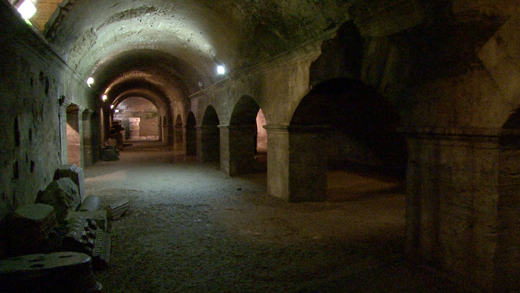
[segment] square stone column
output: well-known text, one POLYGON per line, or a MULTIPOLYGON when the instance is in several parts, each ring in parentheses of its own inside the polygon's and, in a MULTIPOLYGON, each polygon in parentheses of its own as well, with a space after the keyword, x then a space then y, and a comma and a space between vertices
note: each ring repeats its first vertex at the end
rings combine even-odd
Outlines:
POLYGON ((328 130, 328 128, 315 126, 305 127, 274 125, 265 125, 268 135, 269 146, 268 155, 268 193, 272 195, 283 199, 290 202, 317 201, 322 201, 327 199, 327 159, 324 149, 324 140, 323 136, 328 130))
POLYGON ((463 129, 415 128, 402 131, 407 135, 408 149, 406 230, 406 249, 408 257, 412 260, 434 266, 461 280, 466 280, 478 287, 489 289, 493 286, 498 221, 497 205, 498 201, 497 182, 498 175, 499 129, 463 129))
POLYGON ((183 140, 185 135, 184 132, 184 127, 181 125, 176 125, 174 128, 174 150, 176 151, 180 151, 185 150, 184 140, 183 140))
POLYGON ((329 132, 329 127, 315 126, 289 126, 289 190, 290 192, 289 201, 294 202, 298 202, 309 201, 313 202, 318 201, 323 201, 327 199, 327 153, 325 150, 325 135, 329 132))
POLYGON ((520 129, 503 130, 500 140, 500 145, 498 185, 499 198, 498 205, 497 251, 495 257, 496 264, 495 269, 496 275, 494 288, 496 292, 520 292, 520 188, 520 129))
POLYGON ((289 202, 289 133, 287 125, 265 125, 264 127, 267 131, 268 138, 267 167, 267 190, 268 194, 282 199, 289 202))
POLYGON ((199 162, 208 163, 220 163, 220 132, 218 126, 201 126, 197 128, 197 153, 199 162))
POLYGON ((82 143, 83 153, 83 168, 89 167, 89 166, 93 165, 94 161, 93 151, 92 130, 92 124, 91 117, 93 112, 89 110, 85 110, 82 114, 82 128, 83 136, 82 134, 83 139, 82 143))
POLYGON ((219 126, 220 130, 220 138, 221 154, 220 158, 221 164, 221 170, 225 173, 231 176, 250 173, 254 172, 255 163, 254 159, 256 144, 255 138, 256 130, 256 125, 249 125, 245 126, 219 126))
POLYGON ((68 164, 68 155, 67 134, 67 109, 68 104, 62 105, 64 104, 62 104, 59 109, 59 113, 60 135, 60 139, 61 163, 62 165, 67 164, 68 164))

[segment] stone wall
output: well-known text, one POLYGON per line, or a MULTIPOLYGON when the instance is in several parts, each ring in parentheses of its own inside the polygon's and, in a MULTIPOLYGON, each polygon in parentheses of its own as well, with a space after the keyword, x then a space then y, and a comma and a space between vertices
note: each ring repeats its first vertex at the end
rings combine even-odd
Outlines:
POLYGON ((60 110, 60 104, 65 100, 73 101, 84 110, 94 106, 86 99, 92 95, 86 85, 47 44, 35 30, 22 20, 9 4, 2 2, 0 9, 0 41, 2 45, 2 58, 0 58, 0 95, 2 103, 0 109, 2 136, 0 140, 0 167, 0 219, 4 219, 8 213, 20 205, 33 203, 39 190, 44 190, 52 180, 54 173, 62 163, 63 156, 60 136, 61 126, 66 124, 66 118, 60 110))
POLYGON ((410 259, 415 261, 424 262, 448 272, 457 279, 462 279, 483 288, 492 288, 495 275, 494 269, 497 240, 497 209, 498 197, 497 186, 498 174, 497 170, 499 149, 497 131, 481 129, 421 129, 413 133, 408 133, 409 153, 407 176, 407 248, 410 259))

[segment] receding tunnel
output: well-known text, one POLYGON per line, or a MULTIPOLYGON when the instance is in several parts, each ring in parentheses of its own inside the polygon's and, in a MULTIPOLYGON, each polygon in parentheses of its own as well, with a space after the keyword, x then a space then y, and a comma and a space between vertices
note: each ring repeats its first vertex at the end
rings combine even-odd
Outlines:
POLYGON ((157 108, 153 103, 146 99, 141 97, 131 97, 124 100, 117 105, 114 110, 113 120, 120 122, 124 129, 124 139, 129 140, 160 140, 160 116, 157 108))
MULTIPOLYGON (((34 221, 32 209, 28 218, 38 228, 26 233, 22 226, 8 227, 20 218, 17 209, 40 201, 42 192, 63 172, 72 178, 71 162, 83 168, 86 194, 99 196, 105 207, 128 207, 128 212, 113 220, 107 233, 82 233, 79 248, 85 254, 84 237, 90 237, 95 248, 110 242, 112 267, 93 254, 87 270, 102 263, 104 271, 78 276, 57 279, 58 286, 90 282, 88 292, 102 291, 199 292, 463 292, 442 275, 448 275, 479 291, 520 292, 519 173, 519 56, 517 1, 311 0, 189 0, 11 0, 0 2, 0 37, 4 58, 0 58, 1 126, 5 133, 0 142, 0 270, 5 257, 46 253, 40 246, 68 241, 42 241, 42 236, 61 237, 68 224, 56 226, 54 214, 47 208, 49 221, 34 221), (19 7, 36 3, 36 14, 32 17, 16 12, 19 7), (422 265, 404 263, 406 258, 422 265)), ((108 222, 102 208, 98 229, 108 222)), ((21 283, 39 286, 23 276, 21 283)), ((83 213, 71 205, 71 213, 83 213)))

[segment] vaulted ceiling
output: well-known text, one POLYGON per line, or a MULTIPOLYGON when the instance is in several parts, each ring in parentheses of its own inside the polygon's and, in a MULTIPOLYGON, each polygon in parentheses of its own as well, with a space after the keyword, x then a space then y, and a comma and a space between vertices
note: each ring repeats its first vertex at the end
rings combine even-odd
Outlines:
MULTIPOLYGON (((348 20, 348 11, 354 0, 283 0, 145 0, 41 0, 37 2, 38 12, 32 19, 59 54, 84 78, 93 76, 96 81, 94 87, 101 91, 113 87, 118 83, 131 87, 136 84, 125 80, 139 78, 152 84, 165 95, 177 99, 176 95, 188 96, 200 90, 201 85, 208 86, 224 78, 216 74, 216 65, 226 65, 227 74, 231 75, 251 65, 267 59, 307 41, 317 38, 348 20)), ((121 86, 117 86, 121 95, 121 86)))

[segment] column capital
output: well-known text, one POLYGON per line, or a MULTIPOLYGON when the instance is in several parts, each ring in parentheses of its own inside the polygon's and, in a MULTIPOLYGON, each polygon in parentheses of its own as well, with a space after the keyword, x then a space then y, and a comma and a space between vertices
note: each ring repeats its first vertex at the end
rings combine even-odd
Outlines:
POLYGON ((288 132, 289 125, 281 124, 268 124, 263 126, 263 128, 267 130, 269 132, 288 132))
POLYGON ((195 126, 196 129, 210 129, 218 127, 218 125, 198 125, 200 126, 195 126))
POLYGON ((246 129, 256 129, 257 126, 255 125, 218 125, 218 128, 221 129, 237 130, 246 129))
POLYGON ((467 127, 400 127, 397 131, 408 138, 427 139, 445 139, 468 140, 491 140, 498 139, 500 136, 510 134, 520 134, 520 130, 506 130, 498 128, 489 128, 467 127))
POLYGON ((290 133, 320 133, 328 131, 332 129, 332 126, 328 125, 295 125, 293 126, 289 126, 288 128, 290 133))

